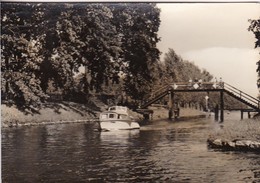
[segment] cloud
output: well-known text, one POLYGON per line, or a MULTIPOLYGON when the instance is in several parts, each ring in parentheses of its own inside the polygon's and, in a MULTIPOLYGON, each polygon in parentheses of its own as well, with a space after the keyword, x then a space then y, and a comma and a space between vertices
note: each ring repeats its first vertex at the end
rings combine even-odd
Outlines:
POLYGON ((239 48, 217 47, 211 47, 211 48, 189 51, 182 54, 182 58, 189 61, 192 61, 201 68, 204 68, 216 77, 222 77, 224 81, 234 86, 243 91, 256 97, 258 92, 256 85, 257 76, 256 69, 257 68, 256 63, 259 59, 258 50, 249 49, 245 48, 239 48))
POLYGON ((225 47, 248 48, 253 48, 255 40, 253 33, 248 31, 249 24, 248 19, 254 19, 259 17, 260 9, 259 10, 260 5, 255 3, 243 3, 239 4, 222 3, 216 4, 214 3, 202 4, 185 3, 181 4, 171 3, 163 4, 158 3, 158 7, 161 8, 161 23, 159 31, 159 35, 162 41, 158 43, 158 46, 163 53, 167 52, 169 48, 173 48, 177 53, 181 54, 184 52, 196 49, 202 49, 210 47, 225 47))

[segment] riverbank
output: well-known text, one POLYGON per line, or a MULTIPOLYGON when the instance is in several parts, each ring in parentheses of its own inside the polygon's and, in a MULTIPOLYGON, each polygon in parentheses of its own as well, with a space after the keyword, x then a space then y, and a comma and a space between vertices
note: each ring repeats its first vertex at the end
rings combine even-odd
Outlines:
POLYGON ((51 103, 45 104, 39 109, 33 112, 30 110, 26 110, 22 111, 18 109, 15 105, 9 106, 5 104, 1 104, 1 127, 9 127, 27 125, 27 126, 45 124, 57 124, 61 123, 82 122, 90 122, 97 121, 97 115, 99 111, 98 110, 94 110, 89 107, 88 106, 69 102, 71 103, 51 103))
MULTIPOLYGON (((180 108, 179 117, 175 120, 183 120, 191 118, 194 118, 205 117, 207 114, 204 112, 196 109, 190 108, 180 108)), ((153 110, 153 120, 168 119, 168 109, 161 107, 150 107, 149 109, 153 110)))
POLYGON ((228 150, 251 151, 256 151, 260 152, 260 117, 257 117, 253 119, 249 119, 234 121, 226 124, 225 121, 221 126, 221 128, 211 133, 207 141, 209 147, 212 148, 224 150, 228 150))
MULTIPOLYGON (((102 109, 108 106, 103 106, 103 108, 98 107, 94 108, 90 106, 70 102, 68 103, 62 102, 64 103, 49 103, 42 106, 39 110, 32 112, 28 110, 23 111, 19 111, 15 105, 9 106, 5 104, 1 104, 1 126, 4 127, 27 126, 40 125, 54 124, 75 123, 90 123, 97 122, 98 120, 99 113, 105 109, 102 109)), ((181 108, 180 112, 180 116, 178 120, 189 118, 195 118, 205 116, 204 112, 193 109, 187 108, 181 108)), ((168 110, 162 107, 151 107, 154 111, 153 120, 168 119, 168 110)), ((131 111, 130 110, 130 115, 134 117, 138 121, 144 120, 141 114, 131 111)))

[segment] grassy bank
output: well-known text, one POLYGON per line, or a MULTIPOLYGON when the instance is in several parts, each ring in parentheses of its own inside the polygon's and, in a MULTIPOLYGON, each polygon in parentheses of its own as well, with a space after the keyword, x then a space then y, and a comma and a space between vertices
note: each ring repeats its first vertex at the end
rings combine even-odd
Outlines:
POLYGON ((253 119, 247 119, 235 121, 231 121, 227 123, 224 122, 222 126, 221 124, 221 128, 211 133, 210 136, 212 138, 217 138, 226 140, 231 141, 239 139, 240 140, 244 140, 242 139, 249 140, 247 139, 253 140, 260 141, 260 117, 257 117, 253 119))
MULTIPOLYGON (((188 118, 202 116, 206 115, 203 111, 195 110, 197 109, 187 108, 180 108, 180 114, 179 118, 188 118)), ((168 119, 168 110, 166 108, 158 107, 150 107, 150 109, 152 109, 154 111, 153 116, 153 120, 168 119)))
POLYGON ((96 119, 99 111, 94 110, 87 106, 74 103, 49 103, 43 105, 40 109, 35 111, 27 110, 22 111, 18 109, 15 105, 9 106, 5 104, 1 104, 1 123, 2 127, 14 126, 18 125, 35 125, 44 123, 49 124, 56 123, 75 122, 84 121, 88 121, 96 119))
POLYGON ((216 130, 210 134, 210 135, 207 141, 209 146, 209 147, 217 149, 225 150, 240 151, 255 151, 260 152, 260 118, 258 117, 254 119, 249 119, 238 121, 231 121, 227 123, 224 122, 220 129, 216 130))

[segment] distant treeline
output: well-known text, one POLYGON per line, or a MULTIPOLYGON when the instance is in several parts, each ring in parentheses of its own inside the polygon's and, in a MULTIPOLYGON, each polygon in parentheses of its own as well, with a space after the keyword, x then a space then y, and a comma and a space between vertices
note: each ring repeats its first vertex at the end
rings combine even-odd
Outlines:
MULTIPOLYGON (((182 59, 182 57, 177 54, 174 50, 170 48, 168 52, 165 55, 163 61, 158 63, 156 69, 156 74, 155 78, 159 78, 153 83, 153 89, 155 92, 159 88, 167 84, 179 82, 199 81, 204 82, 212 82, 220 79, 221 78, 216 78, 205 69, 200 68, 192 62, 182 59)), ((220 96, 219 92, 194 92, 190 93, 175 93, 174 101, 175 105, 183 107, 188 105, 191 106, 199 106, 205 109, 209 107, 210 111, 214 109, 216 105, 220 103, 220 96), (206 103, 205 99, 206 95, 208 98, 208 106, 206 107, 206 103)), ((244 108, 244 105, 238 101, 227 95, 224 96, 225 104, 225 108, 244 108)), ((168 98, 161 101, 163 102, 167 102, 168 98)))

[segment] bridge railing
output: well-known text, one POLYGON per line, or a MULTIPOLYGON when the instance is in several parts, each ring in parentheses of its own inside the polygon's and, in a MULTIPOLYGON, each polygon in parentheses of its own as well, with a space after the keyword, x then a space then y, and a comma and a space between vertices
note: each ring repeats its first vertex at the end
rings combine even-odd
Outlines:
POLYGON ((223 88, 232 93, 235 94, 242 99, 248 101, 246 102, 250 101, 253 104, 257 106, 259 109, 260 107, 260 101, 256 98, 255 98, 248 94, 240 90, 229 84, 225 82, 223 82, 224 86, 223 84, 223 88))
POLYGON ((160 97, 161 94, 167 92, 165 91, 173 90, 186 91, 186 92, 190 90, 193 91, 214 91, 225 90, 240 98, 240 100, 243 100, 248 103, 260 109, 260 100, 259 100, 244 92, 225 82, 177 82, 173 83, 170 83, 156 90, 151 92, 150 96, 149 96, 145 99, 144 100, 145 104, 148 101, 153 100, 157 97, 160 97))
POLYGON ((184 90, 194 90, 194 85, 197 84, 198 84, 198 88, 195 89, 218 89, 222 88, 219 83, 209 82, 174 82, 176 83, 171 83, 156 90, 151 92, 151 94, 146 98, 143 100, 145 101, 149 100, 159 95, 163 92, 170 89, 177 90, 183 89, 184 90))
POLYGON ((207 90, 222 89, 223 87, 223 82, 196 82, 192 81, 194 82, 181 82, 171 83, 170 86, 175 90, 205 90, 209 89, 207 90))
POLYGON ((154 97, 167 90, 170 86, 171 85, 165 85, 167 86, 160 87, 160 88, 156 90, 151 92, 151 95, 147 98, 151 98, 150 99, 154 97))
POLYGON ((170 87, 170 85, 167 85, 163 86, 156 90, 152 91, 150 95, 148 97, 144 98, 143 102, 141 103, 141 107, 142 106, 149 101, 152 100, 157 97, 162 93, 169 89, 170 87))

